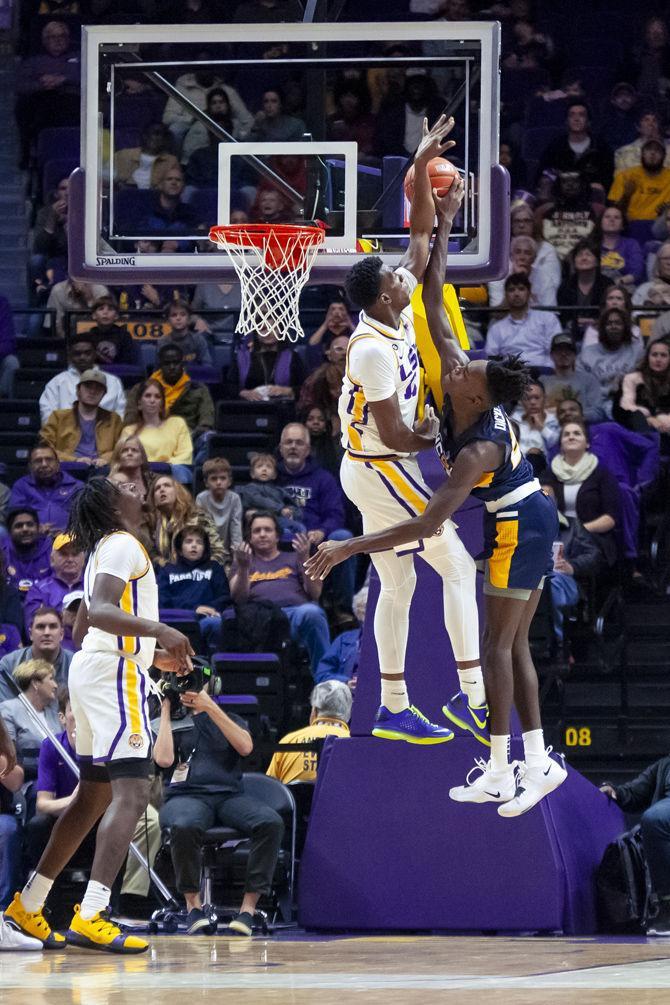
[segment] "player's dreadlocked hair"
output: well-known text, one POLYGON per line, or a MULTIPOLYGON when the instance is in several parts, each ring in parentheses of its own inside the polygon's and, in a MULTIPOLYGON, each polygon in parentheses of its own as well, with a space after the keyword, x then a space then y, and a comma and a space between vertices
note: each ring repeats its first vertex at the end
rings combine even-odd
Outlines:
POLYGON ((352 267, 345 280, 345 287, 348 298, 354 306, 367 310, 372 305, 379 295, 380 289, 380 274, 383 264, 382 259, 378 256, 364 257, 352 267))
POLYGON ((116 530, 122 529, 118 508, 120 489, 105 477, 93 477, 85 485, 82 491, 75 496, 71 506, 69 522, 67 531, 74 545, 80 550, 87 554, 91 552, 102 537, 116 530))
POLYGON ((487 382, 492 405, 507 404, 515 403, 521 399, 531 378, 529 369, 519 354, 507 354, 509 355, 492 357, 488 362, 486 369, 487 382))

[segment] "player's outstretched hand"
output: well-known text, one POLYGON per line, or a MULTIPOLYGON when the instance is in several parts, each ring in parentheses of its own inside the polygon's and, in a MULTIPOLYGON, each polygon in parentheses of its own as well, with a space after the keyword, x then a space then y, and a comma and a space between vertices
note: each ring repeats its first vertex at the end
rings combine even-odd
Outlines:
POLYGON ((440 424, 440 420, 435 411, 430 405, 426 405, 424 412, 424 416, 421 422, 414 423, 414 432, 419 435, 433 439, 438 435, 440 424))
POLYGON ((312 581, 324 580, 333 567, 347 560, 353 554, 351 547, 354 538, 338 542, 334 541, 326 541, 319 545, 317 552, 305 562, 304 568, 307 575, 312 581))
POLYGON ((463 178, 460 174, 456 174, 448 191, 442 196, 438 195, 435 189, 432 190, 433 199, 435 206, 437 216, 444 219, 449 222, 453 221, 459 211, 463 201, 465 191, 463 178))
POLYGON ((421 162, 426 164, 433 158, 441 155, 456 145, 454 141, 447 141, 447 137, 454 127, 455 123, 453 116, 448 118, 443 113, 430 129, 426 117, 423 122, 423 136, 415 154, 414 163, 421 162))
POLYGON ((176 629, 161 623, 156 638, 160 647, 177 665, 170 669, 181 675, 191 672, 193 668, 191 658, 194 654, 189 639, 176 629))

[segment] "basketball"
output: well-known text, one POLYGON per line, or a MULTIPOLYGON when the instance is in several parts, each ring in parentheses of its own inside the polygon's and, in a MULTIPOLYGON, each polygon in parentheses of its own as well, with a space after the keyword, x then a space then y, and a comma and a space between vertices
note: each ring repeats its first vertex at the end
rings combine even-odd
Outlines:
MULTIPOLYGON (((458 171, 448 159, 441 157, 435 157, 428 162, 426 169, 430 179, 433 190, 437 192, 438 196, 442 196, 447 193, 458 171)), ((411 202, 414 195, 415 165, 412 163, 404 179, 404 190, 407 198, 411 202)))

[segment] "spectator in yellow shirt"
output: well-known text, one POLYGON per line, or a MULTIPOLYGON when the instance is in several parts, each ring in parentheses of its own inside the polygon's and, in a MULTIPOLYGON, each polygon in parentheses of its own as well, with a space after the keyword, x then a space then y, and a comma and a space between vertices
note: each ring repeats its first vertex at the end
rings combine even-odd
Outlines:
MULTIPOLYGON (((335 680, 329 680, 317 685, 311 693, 310 700, 312 708, 309 725, 286 735, 281 739, 279 743, 310 743, 315 740, 331 735, 350 737, 349 723, 352 706, 352 691, 346 683, 335 680)), ((304 752, 288 751, 284 753, 275 753, 266 773, 286 784, 293 782, 312 782, 316 781, 317 756, 315 752, 304 752)))
POLYGON ((627 215, 629 221, 650 221, 650 238, 651 236, 651 222, 655 221, 661 207, 670 201, 670 168, 664 168, 665 147, 659 140, 649 139, 642 145, 642 165, 617 172, 608 195, 609 200, 618 204, 627 215))
POLYGON ((136 404, 137 415, 127 415, 126 420, 131 419, 130 424, 125 425, 121 433, 121 440, 134 435, 140 440, 149 462, 165 462, 170 464, 173 477, 182 483, 188 484, 193 480, 191 467, 193 458, 192 440, 187 424, 181 416, 167 415, 164 387, 155 379, 150 377, 140 386, 136 404))

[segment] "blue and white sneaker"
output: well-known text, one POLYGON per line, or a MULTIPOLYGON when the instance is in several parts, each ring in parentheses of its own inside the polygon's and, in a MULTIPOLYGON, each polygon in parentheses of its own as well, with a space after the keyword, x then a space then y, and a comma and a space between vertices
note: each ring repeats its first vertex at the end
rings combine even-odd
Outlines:
POLYGON ((416 707, 411 706, 398 713, 391 713, 383 704, 378 711, 372 732, 373 736, 394 740, 403 740, 409 743, 427 745, 444 743, 454 738, 454 733, 448 728, 439 726, 430 722, 416 707))
POLYGON ((490 747, 489 718, 488 705, 477 707, 470 706, 467 695, 460 690, 453 697, 442 709, 445 717, 460 728, 469 732, 483 745, 490 747))

